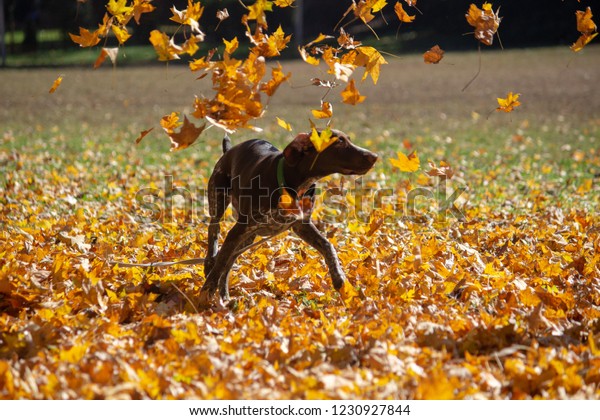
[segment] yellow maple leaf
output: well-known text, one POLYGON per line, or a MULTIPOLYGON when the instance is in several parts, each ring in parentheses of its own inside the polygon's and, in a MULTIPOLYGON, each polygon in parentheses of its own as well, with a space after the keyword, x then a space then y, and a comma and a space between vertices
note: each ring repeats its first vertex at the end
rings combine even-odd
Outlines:
POLYGON ((131 36, 128 32, 125 26, 122 26, 112 25, 111 28, 120 45, 127 41, 130 37, 131 36))
POLYGON ((420 167, 420 161, 416 151, 414 151, 408 155, 408 156, 401 152, 397 152, 398 159, 390 158, 389 160, 392 165, 398 169, 403 172, 413 172, 417 171, 420 167))
POLYGON ((509 92, 505 98, 496 98, 499 105, 496 109, 497 111, 512 112, 514 108, 516 108, 522 104, 518 101, 520 94, 511 92, 509 92))
POLYGON ((83 27, 79 27, 80 35, 77 35, 69 33, 69 35, 72 41, 80 45, 80 47, 89 47, 97 45, 100 41, 97 31, 91 32, 83 27))
POLYGON ((286 130, 291 132, 292 130, 292 128, 290 124, 284 120, 278 117, 276 117, 277 123, 278 125, 286 130))
POLYGON ((183 52, 182 48, 175 45, 173 41, 164 33, 158 30, 152 30, 149 39, 154 48, 158 55, 159 61, 167 61, 176 59, 180 58, 178 54, 183 52))
POLYGON ((380 70, 380 66, 388 63, 386 61, 378 50, 369 46, 360 46, 355 49, 358 53, 356 56, 353 64, 357 66, 362 66, 366 68, 362 80, 365 80, 369 74, 370 75, 375 85, 379 78, 380 70))
POLYGON ((113 15, 117 20, 122 25, 126 24, 133 15, 134 8, 127 6, 127 0, 109 0, 106 7, 109 13, 113 15))
POLYGON ((272 7, 273 3, 272 1, 264 0, 257 0, 253 5, 246 7, 249 11, 248 20, 256 20, 257 24, 266 28, 267 24, 265 11, 272 11, 272 7))
POLYGON ((230 41, 226 41, 228 40, 223 39, 223 41, 225 45, 225 51, 227 54, 231 54, 239 47, 239 43, 237 37, 235 37, 230 41))
POLYGON ((353 79, 351 79, 345 89, 341 93, 342 99, 343 97, 343 102, 348 104, 355 105, 362 102, 366 99, 366 96, 361 95, 355 86, 355 83, 353 79))
POLYGON ((319 133, 313 126, 311 134, 310 140, 319 154, 321 152, 324 150, 336 141, 337 137, 333 135, 332 130, 328 127, 319 133))

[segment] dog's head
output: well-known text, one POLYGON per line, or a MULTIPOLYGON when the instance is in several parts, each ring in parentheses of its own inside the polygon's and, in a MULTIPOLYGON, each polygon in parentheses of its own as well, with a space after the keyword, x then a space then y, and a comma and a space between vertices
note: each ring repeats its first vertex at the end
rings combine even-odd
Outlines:
MULTIPOLYGON (((341 131, 332 129, 332 138, 336 141, 319 154, 310 139, 311 133, 301 133, 284 149, 283 154, 285 159, 288 164, 314 176, 324 176, 335 173, 347 175, 362 175, 369 171, 373 166, 378 158, 377 154, 371 152, 365 149, 359 147, 352 143, 347 135, 341 131)), ((322 134, 319 130, 318 135, 322 134)))

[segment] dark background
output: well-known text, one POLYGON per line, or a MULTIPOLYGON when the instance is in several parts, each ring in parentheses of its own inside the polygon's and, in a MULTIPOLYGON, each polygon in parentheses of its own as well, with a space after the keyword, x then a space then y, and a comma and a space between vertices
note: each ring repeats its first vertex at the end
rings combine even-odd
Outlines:
MULTIPOLYGON (((74 0, 4 0, 5 31, 24 30, 25 40, 19 45, 10 45, 7 54, 61 48, 78 48, 68 37, 67 32, 78 33, 79 25, 93 30, 102 19, 107 0, 88 0, 84 5, 74 0), (41 29, 60 29, 63 38, 50 42, 40 42, 38 34, 41 29)), ((472 0, 419 0, 417 4, 422 14, 402 2, 406 11, 417 16, 413 23, 399 25, 393 9, 396 0, 389 0, 385 9, 387 26, 380 14, 370 23, 379 36, 388 40, 387 48, 398 52, 421 51, 437 43, 445 49, 474 49, 477 43, 472 36, 464 34, 473 31, 464 18, 472 0)), ((505 0, 492 2, 495 11, 499 6, 502 19, 499 31, 504 48, 514 48, 573 44, 579 35, 576 29, 575 10, 583 10, 588 6, 600 5, 598 0, 505 0)), ((222 38, 243 37, 239 18, 245 12, 237 0, 206 0, 201 2, 206 8, 200 22, 202 30, 207 34, 207 46, 220 42, 222 38), (216 10, 227 7, 231 17, 220 25, 218 32, 213 32, 217 23, 216 10)), ((303 0, 303 22, 304 41, 309 40, 321 32, 332 34, 334 27, 350 4, 351 0, 303 0)), ((132 20, 129 26, 134 35, 126 44, 148 44, 148 35, 151 30, 162 25, 169 25, 170 8, 173 4, 180 10, 187 7, 187 0, 153 0, 157 10, 142 16, 142 25, 138 26, 132 20)), ((294 32, 293 15, 298 9, 274 7, 273 13, 267 13, 270 29, 275 30, 280 23, 286 33, 294 32)), ((347 25, 345 29, 363 41, 372 36, 371 32, 361 21, 347 25)), ((252 4, 254 0, 245 0, 245 4, 252 4)), ((476 1, 477 6, 481 7, 482 1, 476 1)), ((294 54, 296 49, 290 48, 290 52, 294 54)), ((493 46, 498 48, 496 39, 493 46)))

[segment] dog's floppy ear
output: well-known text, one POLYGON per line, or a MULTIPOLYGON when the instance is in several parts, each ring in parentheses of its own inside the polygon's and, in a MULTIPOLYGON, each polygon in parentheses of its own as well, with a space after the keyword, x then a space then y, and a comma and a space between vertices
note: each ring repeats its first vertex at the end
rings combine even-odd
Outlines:
POLYGON ((286 161, 290 166, 296 166, 300 161, 304 155, 310 148, 314 147, 311 142, 309 133, 301 133, 296 136, 296 138, 284 149, 283 154, 286 161))

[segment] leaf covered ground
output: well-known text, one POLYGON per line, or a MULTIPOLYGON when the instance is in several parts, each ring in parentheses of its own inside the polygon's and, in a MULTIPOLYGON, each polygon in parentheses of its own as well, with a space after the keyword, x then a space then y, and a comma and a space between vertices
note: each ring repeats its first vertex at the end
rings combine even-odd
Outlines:
MULTIPOLYGON (((598 398, 600 394, 600 183, 600 134, 597 47, 590 47, 574 59, 568 51, 549 50, 485 53, 482 74, 464 93, 460 91, 477 66, 476 54, 447 54, 442 65, 424 67, 421 56, 394 59, 377 85, 360 89, 368 97, 360 110, 337 108, 335 126, 351 134, 357 144, 378 152, 382 158, 357 190, 355 179, 332 177, 319 185, 326 192, 314 215, 336 248, 350 281, 365 294, 343 301, 333 289, 321 257, 290 234, 259 246, 240 257, 231 278, 233 303, 229 309, 194 310, 204 278, 201 266, 148 269, 113 267, 107 261, 149 262, 203 257, 207 231, 203 192, 211 169, 220 152, 220 132, 210 129, 188 150, 168 153, 169 145, 152 132, 136 147, 134 139, 163 115, 189 102, 189 88, 197 83, 176 66, 105 71, 65 69, 63 83, 51 97, 46 91, 59 74, 58 70, 2 71, 0 122, 0 398, 598 398), (493 113, 495 98, 510 90, 521 93, 522 106, 510 114, 493 113), (397 171, 388 159, 417 150, 421 169, 410 174, 397 171), (440 169, 442 160, 451 166, 455 175, 442 186, 440 176, 427 176, 429 160, 440 169), (140 191, 154 194, 162 219, 151 223, 153 213, 139 204, 140 191), (405 209, 409 195, 418 187, 423 192, 412 212, 405 209), (443 209, 455 192, 454 211, 443 209)), ((295 70, 291 87, 270 105, 261 136, 283 148, 291 136, 277 125, 276 116, 292 124, 296 131, 308 130, 309 106, 322 92, 297 87, 312 76, 295 70)), ((243 131, 231 137, 235 143, 255 135, 243 131)))

